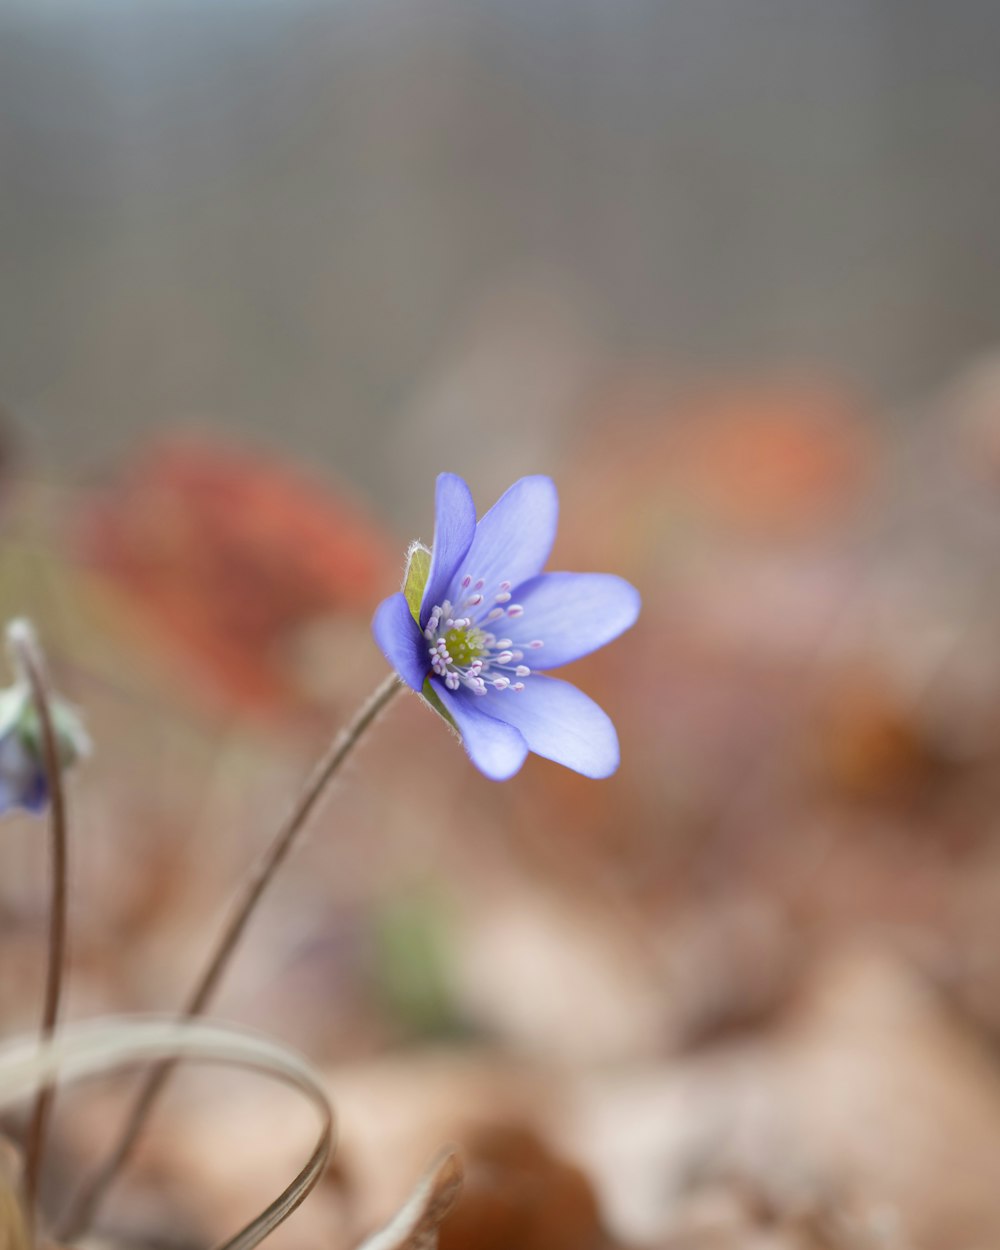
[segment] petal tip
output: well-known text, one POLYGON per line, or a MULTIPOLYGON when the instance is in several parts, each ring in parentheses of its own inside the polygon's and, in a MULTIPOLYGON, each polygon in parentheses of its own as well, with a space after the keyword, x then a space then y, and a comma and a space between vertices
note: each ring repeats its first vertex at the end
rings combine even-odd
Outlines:
POLYGON ((485 713, 476 697, 451 692, 438 685, 437 693, 445 707, 452 716, 469 759, 481 774, 492 781, 506 781, 520 770, 528 753, 528 746, 523 736, 515 726, 499 721, 485 713))
POLYGON ((596 710, 602 714, 603 720, 599 730, 593 734, 589 743, 589 750, 575 761, 570 760, 560 761, 580 775, 593 780, 605 780, 615 774, 619 769, 621 760, 620 744, 614 724, 603 710, 594 704, 596 710))
POLYGON ((604 780, 609 778, 617 772, 620 766, 620 752, 617 747, 612 755, 602 764, 587 770, 580 770, 582 775, 594 780, 604 780))
POLYGON ((623 602, 627 607, 623 615, 624 620, 623 631, 632 627, 637 621, 642 609, 642 596, 637 587, 626 579, 615 575, 616 579, 620 586, 623 602))
POLYGON ((429 572, 425 583, 419 613, 420 623, 424 624, 434 603, 440 603, 459 563, 463 560, 473 541, 476 530, 476 509, 469 486, 459 475, 444 471, 437 476, 435 500, 435 532, 431 552, 429 572))
POLYGON ((467 498, 471 501, 472 497, 471 490, 467 482, 461 475, 448 471, 442 471, 437 476, 435 484, 436 499, 440 502, 444 494, 445 498, 450 492, 455 492, 459 495, 467 498))
POLYGON ((492 782, 499 783, 510 780, 521 771, 525 762, 527 755, 511 765, 498 769, 489 769, 485 767, 472 756, 471 752, 466 751, 470 760, 483 777, 492 782))

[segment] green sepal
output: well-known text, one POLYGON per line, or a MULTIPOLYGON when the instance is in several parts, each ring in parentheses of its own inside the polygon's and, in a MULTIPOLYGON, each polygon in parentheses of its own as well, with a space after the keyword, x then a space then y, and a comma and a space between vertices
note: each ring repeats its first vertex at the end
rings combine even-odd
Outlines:
POLYGON ((13 686, 0 691, 0 736, 15 729, 22 733, 21 726, 26 710, 31 707, 31 701, 30 690, 27 685, 19 682, 13 686))
POLYGON ((420 610, 431 564, 431 551, 418 542, 414 542, 409 549, 407 566, 403 587, 403 592, 415 622, 420 623, 420 610))
MULTIPOLYGON (((403 592, 412 615, 419 628, 420 622, 420 610, 431 564, 431 551, 418 542, 414 542, 409 549, 407 566, 403 587, 403 592)), ((458 728, 453 719, 442 703, 429 678, 425 678, 421 696, 430 707, 448 723, 455 733, 459 733, 458 728)))
POLYGON ((433 687, 429 678, 425 678, 421 695, 431 708, 444 719, 458 735, 459 731, 453 718, 444 706, 433 687))
MULTIPOLYGON (((12 724, 24 745, 34 758, 40 761, 45 757, 41 722, 27 687, 16 686, 0 696, 0 725, 12 724)), ((50 709, 61 768, 68 768, 90 752, 90 741, 79 715, 69 704, 59 698, 50 696, 50 709)))

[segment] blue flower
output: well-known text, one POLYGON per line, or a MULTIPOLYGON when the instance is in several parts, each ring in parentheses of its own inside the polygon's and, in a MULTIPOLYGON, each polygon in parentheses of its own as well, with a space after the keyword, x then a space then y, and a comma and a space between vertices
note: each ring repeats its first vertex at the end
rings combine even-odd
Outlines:
POLYGON ((8 729, 0 738, 0 813, 20 807, 35 813, 43 812, 48 798, 48 789, 44 767, 31 751, 19 729, 15 726, 8 729))
MULTIPOLYGON (((20 682, 0 693, 0 814, 19 808, 38 814, 48 805, 49 791, 39 722, 28 685, 20 682)), ((90 751, 89 740, 75 711, 62 701, 53 697, 50 703, 62 765, 68 767, 90 751)))
POLYGON ((383 601, 375 613, 372 630, 380 648, 404 681, 450 718, 474 764, 488 777, 500 781, 517 773, 530 751, 595 779, 611 775, 620 763, 617 734, 605 711, 576 687, 545 672, 577 659, 610 642, 636 621, 641 599, 635 588, 617 576, 595 573, 542 572, 555 537, 559 504, 554 483, 546 476, 525 477, 514 484, 478 522, 469 487, 459 476, 445 473, 437 479, 435 533, 432 552, 416 544, 411 550, 404 590, 383 601))

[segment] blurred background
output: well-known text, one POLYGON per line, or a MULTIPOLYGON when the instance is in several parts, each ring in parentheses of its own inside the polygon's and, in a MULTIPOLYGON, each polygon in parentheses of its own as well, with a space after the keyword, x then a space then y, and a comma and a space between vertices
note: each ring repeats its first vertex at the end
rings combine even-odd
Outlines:
MULTIPOLYGON (((73 780, 73 1014, 170 1009, 182 999, 240 869, 266 842, 311 759, 385 671, 367 628, 373 606, 398 585, 407 541, 432 536, 433 477, 444 467, 465 475, 483 509, 521 473, 551 472, 563 497, 555 567, 614 570, 642 589, 645 614, 632 634, 572 672, 619 725, 624 765, 612 782, 591 783, 535 759, 507 786, 485 783, 417 700, 400 701, 379 724, 258 916, 218 1010, 276 1033, 324 1064, 342 1119, 338 1169, 279 1236, 288 1246, 349 1246, 397 1203, 438 1141, 458 1139, 469 1165, 466 1198, 442 1231, 441 1250, 780 1247, 827 1250, 967 1250, 1000 1243, 1000 655, 1000 304, 999 13, 991 4, 877 0, 214 0, 0 0, 0 611, 35 617, 62 687, 86 712, 98 752, 73 780)), ((302 1127, 277 1094, 192 1073, 179 1082, 101 1219, 110 1238, 187 1247, 227 1233, 302 1153, 302 1127)), ((14 816, 2 828, 0 1023, 5 1034, 33 1026, 45 942, 45 845, 34 822, 14 816)), ((114 1081, 61 1100, 47 1201, 57 1212, 121 1117, 128 1084, 114 1081)))

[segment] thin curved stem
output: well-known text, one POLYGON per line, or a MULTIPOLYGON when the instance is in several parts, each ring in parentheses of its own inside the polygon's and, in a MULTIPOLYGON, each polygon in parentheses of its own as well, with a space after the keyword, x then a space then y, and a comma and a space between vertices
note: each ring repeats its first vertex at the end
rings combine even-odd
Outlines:
MULTIPOLYGON (((334 740, 314 768, 295 803, 260 860, 248 872, 210 956, 181 1011, 181 1020, 201 1015, 209 1003, 264 892, 287 857, 324 792, 362 736, 402 686, 394 672, 383 681, 334 740)), ((109 1156, 82 1188, 58 1231, 60 1240, 76 1239, 89 1229, 103 1197, 128 1161, 148 1117, 177 1062, 166 1061, 156 1066, 142 1085, 132 1105, 122 1133, 109 1156)))
MULTIPOLYGON (((43 1012, 39 1031, 40 1041, 47 1042, 54 1037, 58 1023, 66 958, 68 879, 68 841, 67 812, 61 760, 43 663, 33 638, 27 634, 10 632, 9 642, 16 661, 29 685, 41 733, 41 742, 48 794, 51 871, 51 884, 47 962, 43 1012)), ((30 1238, 33 1244, 37 1213, 37 1200, 49 1120, 55 1095, 55 1083, 49 1083, 40 1088, 35 1100, 28 1128, 25 1149, 25 1204, 30 1238)))

